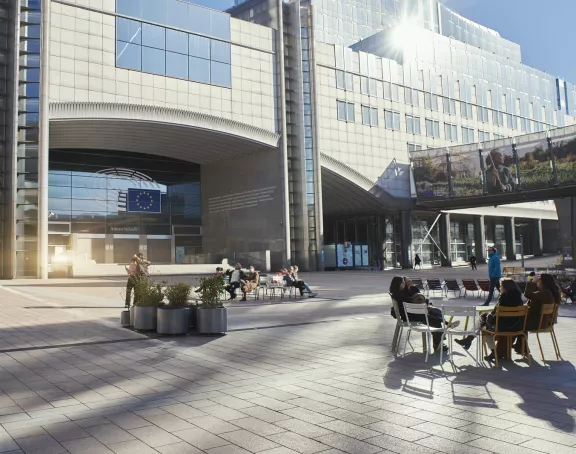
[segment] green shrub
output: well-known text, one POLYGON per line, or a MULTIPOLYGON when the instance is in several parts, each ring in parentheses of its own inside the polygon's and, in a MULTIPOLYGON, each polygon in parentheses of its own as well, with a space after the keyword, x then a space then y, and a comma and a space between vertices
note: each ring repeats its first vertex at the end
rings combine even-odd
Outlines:
POLYGON ((147 277, 141 277, 136 282, 135 287, 136 305, 144 307, 159 306, 164 305, 164 293, 162 289, 162 283, 158 283, 147 277))
POLYGON ((219 308, 224 307, 220 299, 220 293, 223 287, 224 283, 224 279, 222 275, 217 275, 212 277, 205 277, 200 279, 202 292, 201 293, 201 307, 206 307, 219 308))
POLYGON ((168 305, 172 307, 183 307, 187 306, 191 291, 191 285, 184 283, 175 283, 167 286, 164 292, 165 297, 168 301, 168 305))

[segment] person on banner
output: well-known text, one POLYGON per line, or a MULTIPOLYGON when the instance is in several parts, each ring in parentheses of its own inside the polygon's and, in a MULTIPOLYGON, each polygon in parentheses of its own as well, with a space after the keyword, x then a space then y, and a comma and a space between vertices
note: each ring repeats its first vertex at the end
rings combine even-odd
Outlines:
POLYGON ((488 270, 490 282, 490 286, 487 298, 483 306, 488 306, 493 298, 495 289, 500 285, 500 280, 502 277, 501 265, 499 256, 497 250, 493 247, 489 247, 488 252, 489 257, 488 266, 488 270))
POLYGON ((504 163, 504 156, 498 149, 494 149, 489 152, 486 158, 486 163, 487 167, 485 172, 486 180, 487 192, 491 194, 510 193, 514 191, 516 183, 509 168, 503 165, 504 163))

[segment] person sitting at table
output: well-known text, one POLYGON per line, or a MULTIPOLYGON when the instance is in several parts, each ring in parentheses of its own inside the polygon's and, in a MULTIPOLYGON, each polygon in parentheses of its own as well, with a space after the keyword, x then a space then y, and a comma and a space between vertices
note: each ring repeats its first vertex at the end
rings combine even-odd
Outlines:
MULTIPOLYGON (((544 273, 533 278, 533 280, 528 282, 526 288, 524 296, 528 299, 527 303, 528 309, 526 324, 526 332, 539 329, 540 327, 540 319, 543 305, 548 304, 560 304, 561 300, 561 291, 552 275, 544 273)), ((522 354, 522 343, 517 339, 513 346, 515 353, 522 354)), ((547 327, 549 322, 548 314, 542 321, 542 326, 547 327)))
MULTIPOLYGON (((413 286, 410 279, 396 276, 391 281, 389 291, 391 296, 398 304, 400 315, 403 321, 407 321, 405 312, 404 303, 425 304, 430 304, 426 300, 417 287, 413 286)), ((443 318, 438 309, 429 306, 428 311, 428 323, 430 327, 443 327, 443 318)), ((441 331, 432 333, 434 351, 438 349, 442 336, 441 331)), ((419 322, 425 324, 426 320, 425 315, 412 314, 410 317, 410 322, 419 322)), ((391 310, 391 317, 397 318, 393 307, 391 310)), ((458 326, 459 320, 450 326, 454 327, 458 326)), ((442 348, 447 352, 447 346, 443 344, 442 348)))
POLYGON ((239 301, 246 301, 246 297, 247 293, 252 293, 258 286, 260 278, 259 273, 255 271, 255 268, 252 264, 249 268, 249 271, 246 272, 242 271, 241 276, 241 280, 242 286, 241 288, 243 295, 242 299, 239 301))
MULTIPOLYGON (((496 327, 496 311, 498 306, 507 307, 523 306, 522 295, 514 281, 510 279, 501 279, 500 284, 500 295, 496 306, 490 313, 484 312, 478 319, 476 328, 479 330, 484 329, 490 331, 494 331, 496 327)), ((523 321, 520 317, 502 317, 498 327, 500 332, 509 332, 518 331, 522 325, 523 321)), ((486 336, 486 343, 491 349, 491 353, 483 358, 487 361, 491 361, 495 360, 495 351, 499 351, 494 344, 492 336, 486 336)), ((467 350, 469 349, 476 335, 469 335, 463 339, 455 339, 453 340, 467 350)), ((505 357, 505 352, 499 352, 499 357, 505 357)))

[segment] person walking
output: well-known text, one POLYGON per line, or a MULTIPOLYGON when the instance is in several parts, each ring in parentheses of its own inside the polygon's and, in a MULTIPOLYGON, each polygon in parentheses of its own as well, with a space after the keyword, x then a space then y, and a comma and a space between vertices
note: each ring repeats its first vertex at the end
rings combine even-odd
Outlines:
POLYGON ((471 267, 472 270, 477 270, 477 266, 476 264, 477 260, 475 256, 473 255, 471 256, 470 256, 469 260, 471 267))
POLYGON ((419 267, 421 271, 422 268, 422 262, 420 256, 419 258, 419 254, 416 253, 414 259, 414 269, 415 271, 416 267, 419 267))
POLYGON ((493 246, 488 249, 489 260, 488 263, 488 270, 490 282, 490 287, 487 299, 483 305, 484 306, 488 306, 493 298, 495 289, 499 287, 502 274, 500 260, 497 250, 493 246))
POLYGON ((125 297, 125 307, 128 308, 130 307, 132 293, 134 293, 134 305, 136 305, 138 301, 138 295, 136 285, 139 279, 140 275, 140 271, 138 263, 138 259, 135 255, 132 260, 130 265, 125 267, 128 277, 126 288, 125 297))

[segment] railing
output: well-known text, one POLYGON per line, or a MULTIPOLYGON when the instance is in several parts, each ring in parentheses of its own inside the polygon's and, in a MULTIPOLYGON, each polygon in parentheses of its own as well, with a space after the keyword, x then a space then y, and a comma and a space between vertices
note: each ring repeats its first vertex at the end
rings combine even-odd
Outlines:
POLYGON ((419 201, 434 200, 450 200, 470 198, 506 199, 510 201, 517 199, 520 194, 530 194, 534 201, 549 198, 551 193, 564 191, 568 188, 576 186, 576 125, 549 131, 482 143, 415 151, 410 153, 413 188, 413 194, 419 201))

